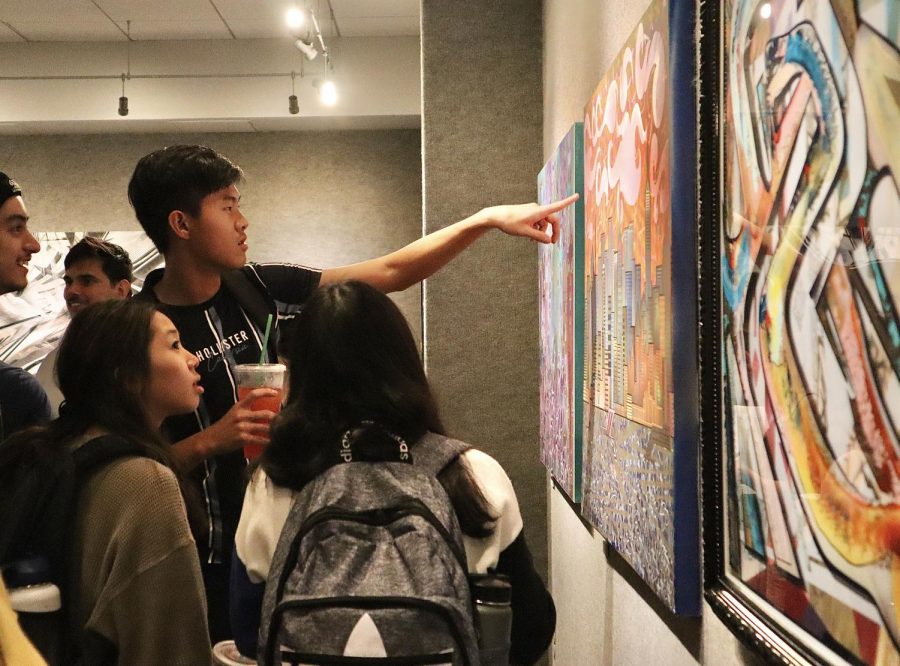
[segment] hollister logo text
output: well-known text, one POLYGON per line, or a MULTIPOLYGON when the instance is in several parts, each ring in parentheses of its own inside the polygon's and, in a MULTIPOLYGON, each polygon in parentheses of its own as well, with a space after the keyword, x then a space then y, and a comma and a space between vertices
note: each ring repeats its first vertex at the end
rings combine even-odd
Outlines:
POLYGON ((244 329, 224 339, 215 345, 206 347, 195 352, 195 354, 199 361, 208 360, 221 355, 224 350, 232 350, 239 351, 242 346, 249 341, 249 335, 244 329))

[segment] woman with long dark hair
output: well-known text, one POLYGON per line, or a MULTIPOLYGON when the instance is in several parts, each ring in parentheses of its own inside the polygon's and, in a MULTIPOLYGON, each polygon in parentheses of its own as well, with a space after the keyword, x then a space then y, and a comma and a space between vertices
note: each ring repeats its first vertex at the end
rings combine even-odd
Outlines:
POLYGON ((74 450, 91 442, 94 449, 101 439, 106 446, 130 446, 136 453, 113 459, 87 475, 80 484, 67 548, 66 583, 63 600, 74 644, 83 663, 135 664, 139 663, 200 664, 211 662, 203 583, 181 487, 158 430, 164 418, 196 409, 201 391, 196 356, 181 348, 178 332, 170 320, 151 304, 129 301, 107 301, 87 307, 73 318, 60 345, 56 368, 58 383, 65 398, 59 418, 46 426, 23 431, 0 446, 0 465, 9 460, 51 458, 67 447, 74 450))
MULTIPOLYGON (((289 361, 289 403, 277 422, 247 492, 236 538, 236 569, 232 575, 232 622, 238 648, 245 654, 255 655, 260 608, 252 598, 251 583, 261 587, 267 578, 272 557, 295 494, 326 469, 341 462, 338 445, 346 435, 352 442, 354 460, 390 460, 399 440, 416 443, 427 433, 446 434, 409 326, 394 303, 377 289, 358 281, 323 286, 312 296, 297 319, 289 361)), ((497 572, 511 577, 513 610, 511 663, 534 663, 548 647, 555 628, 555 607, 534 567, 525 539, 519 507, 511 481, 498 462, 482 451, 470 448, 442 471, 438 478, 448 493, 462 528, 469 570, 473 573, 497 572)))

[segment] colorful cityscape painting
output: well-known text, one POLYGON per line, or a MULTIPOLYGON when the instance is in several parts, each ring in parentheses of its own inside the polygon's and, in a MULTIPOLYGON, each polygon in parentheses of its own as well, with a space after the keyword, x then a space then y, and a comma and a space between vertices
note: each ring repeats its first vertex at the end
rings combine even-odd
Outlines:
MULTIPOLYGON (((699 583, 696 460, 696 362, 693 304, 695 291, 694 213, 691 205, 676 214, 673 208, 673 107, 682 102, 672 94, 671 48, 669 24, 671 13, 668 1, 653 2, 597 87, 585 110, 585 181, 586 360, 590 371, 586 398, 583 512, 666 604, 677 612, 694 613, 699 610, 699 583), (679 362, 686 370, 676 378, 673 366, 679 362), (688 306, 678 306, 687 297, 688 306)), ((681 170, 680 194, 693 196, 693 169, 681 170)), ((696 121, 690 119, 681 139, 692 140, 696 121)), ((688 113, 692 107, 693 97, 683 96, 688 113)))
POLYGON ((584 229, 583 124, 579 122, 572 126, 538 176, 538 201, 545 204, 579 192, 582 199, 560 212, 559 236, 556 244, 548 244, 539 246, 540 351, 540 458, 553 477, 573 502, 581 502, 584 375, 584 229))
POLYGON ((720 233, 724 447, 727 576, 758 609, 824 662, 900 664, 900 321, 897 310, 900 293, 900 142, 896 125, 900 115, 900 10, 895 0, 847 3, 829 2, 727 0, 725 4, 724 209, 720 233))

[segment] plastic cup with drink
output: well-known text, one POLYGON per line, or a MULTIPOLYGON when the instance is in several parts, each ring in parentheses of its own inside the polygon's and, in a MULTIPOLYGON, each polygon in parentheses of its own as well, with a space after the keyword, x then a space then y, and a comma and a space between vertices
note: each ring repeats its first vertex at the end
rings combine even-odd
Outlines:
MULTIPOLYGON (((244 364, 236 366, 236 376, 239 400, 243 400, 254 389, 265 388, 277 391, 276 395, 259 397, 252 401, 249 408, 254 411, 266 410, 277 413, 281 408, 283 393, 283 386, 286 369, 284 364, 244 364)), ((264 444, 249 444, 244 446, 244 456, 249 461, 256 459, 262 452, 264 444)))

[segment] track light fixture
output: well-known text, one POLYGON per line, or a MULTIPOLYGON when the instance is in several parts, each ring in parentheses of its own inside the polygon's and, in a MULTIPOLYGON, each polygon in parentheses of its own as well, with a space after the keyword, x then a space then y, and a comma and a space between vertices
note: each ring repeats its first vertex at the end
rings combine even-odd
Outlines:
POLYGON ((287 23, 295 39, 294 45, 308 60, 312 61, 321 53, 327 56, 328 52, 319 25, 315 12, 311 9, 302 10, 295 7, 288 11, 287 23), (297 32, 306 24, 305 34, 297 32))
POLYGON ((310 61, 314 60, 318 55, 318 52, 312 42, 307 42, 299 38, 294 41, 295 47, 310 61))
POLYGON ((321 85, 319 90, 321 102, 327 106, 334 106, 337 102, 337 90, 334 82, 327 78, 321 85))
POLYGON ((295 93, 295 89, 294 85, 295 81, 295 73, 293 70, 291 73, 291 79, 292 93, 289 97, 289 113, 296 116, 299 112, 299 106, 298 99, 295 93))
MULTIPOLYGON (((320 103, 326 106, 334 106, 337 102, 337 89, 334 83, 330 78, 329 73, 332 66, 329 52, 320 28, 315 11, 308 6, 304 9, 294 8, 288 11, 287 20, 288 26, 291 31, 295 48, 305 56, 306 60, 313 61, 321 54, 324 60, 324 77, 313 79, 313 87, 317 89, 320 103)), ((294 114, 299 113, 299 106, 294 89, 294 78, 295 74, 292 70, 292 94, 289 98, 289 113, 294 114)), ((336 25, 333 11, 331 11, 331 19, 336 33, 340 35, 336 25)), ((300 60, 300 76, 303 77, 303 60, 300 60)), ((330 10, 330 0, 327 4, 330 10)))
POLYGON ((130 78, 130 50, 131 46, 130 29, 130 20, 126 21, 127 30, 126 32, 127 42, 126 46, 127 62, 126 73, 121 74, 122 88, 122 94, 119 99, 118 106, 118 115, 123 117, 127 116, 129 112, 128 103, 128 99, 125 92, 125 86, 126 78, 130 78))
POLYGON ((333 80, 330 79, 328 71, 331 63, 326 55, 326 66, 324 79, 313 79, 313 87, 318 90, 319 98, 320 102, 326 106, 334 106, 337 102, 337 88, 333 80))
POLYGON ((129 112, 128 103, 128 99, 125 93, 125 85, 126 75, 124 72, 121 76, 122 84, 122 94, 119 99, 118 110, 118 115, 123 116, 127 116, 129 112))

